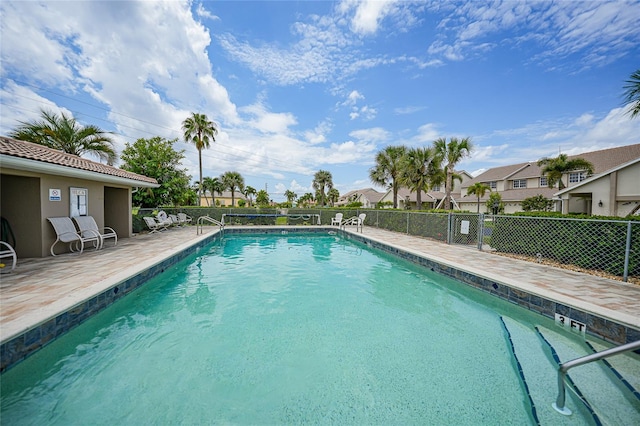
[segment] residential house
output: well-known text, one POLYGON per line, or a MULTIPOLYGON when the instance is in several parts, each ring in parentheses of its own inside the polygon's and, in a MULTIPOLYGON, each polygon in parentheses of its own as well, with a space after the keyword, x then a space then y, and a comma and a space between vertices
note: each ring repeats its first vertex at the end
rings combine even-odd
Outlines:
MULTIPOLYGON (((212 197, 211 193, 207 190, 203 195, 201 199, 200 205, 204 207, 210 207, 215 205, 215 207, 232 207, 232 196, 231 191, 224 191, 220 194, 215 192, 214 197, 212 197), (215 202, 212 199, 215 198, 215 202)), ((233 207, 239 207, 240 200, 247 202, 247 198, 239 191, 235 191, 233 195, 233 207)))
POLYGON ((362 203, 362 208, 375 208, 377 203, 380 201, 385 194, 377 191, 372 188, 365 188, 351 191, 341 196, 335 204, 338 208, 340 206, 345 206, 349 204, 358 202, 362 203))
MULTIPOLYGON (((478 182, 486 183, 493 192, 499 192, 505 208, 504 213, 512 213, 521 211, 521 204, 524 199, 540 195, 554 201, 556 211, 612 216, 625 216, 636 209, 640 200, 640 144, 636 144, 573 155, 569 159, 581 158, 592 163, 595 172, 589 177, 583 169, 564 174, 562 181, 566 188, 562 189, 548 187, 548 183, 536 161, 498 167, 490 169, 471 180, 463 183, 459 204, 462 210, 476 211, 478 206, 477 196, 467 193, 468 187, 478 182)), ((487 212, 486 202, 489 196, 488 192, 480 200, 480 212, 487 212)))
MULTIPOLYGON (((56 239, 56 235, 47 217, 86 215, 93 216, 99 227, 108 226, 113 228, 121 239, 132 236, 132 192, 134 188, 154 188, 159 186, 155 179, 126 171, 40 145, 0 136, 0 213, 9 225, 16 241, 15 249, 19 258, 50 256, 50 248, 56 239)), ((63 249, 60 243, 58 251, 63 249)))

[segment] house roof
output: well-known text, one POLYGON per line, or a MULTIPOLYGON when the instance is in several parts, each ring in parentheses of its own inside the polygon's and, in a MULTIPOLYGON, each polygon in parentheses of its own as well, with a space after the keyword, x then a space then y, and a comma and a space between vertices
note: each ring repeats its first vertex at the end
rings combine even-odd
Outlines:
POLYGON ((157 187, 158 183, 155 179, 107 165, 33 143, 0 136, 0 151, 1 167, 7 168, 82 178, 90 180, 110 182, 141 187, 157 187))
POLYGON ((340 196, 338 204, 345 203, 349 202, 349 197, 356 195, 360 195, 366 197, 370 202, 375 203, 379 202, 383 198, 385 194, 378 191, 372 188, 362 188, 364 189, 359 189, 348 192, 340 196))
MULTIPOLYGON (((569 160, 579 158, 584 159, 592 164, 594 168, 594 176, 604 173, 635 158, 640 158, 640 144, 636 144, 583 153, 569 156, 569 160)), ((473 179, 465 183, 465 186, 469 186, 477 182, 488 182, 509 179, 524 179, 542 176, 541 168, 535 162, 521 163, 511 165, 492 168, 479 175, 473 179)))

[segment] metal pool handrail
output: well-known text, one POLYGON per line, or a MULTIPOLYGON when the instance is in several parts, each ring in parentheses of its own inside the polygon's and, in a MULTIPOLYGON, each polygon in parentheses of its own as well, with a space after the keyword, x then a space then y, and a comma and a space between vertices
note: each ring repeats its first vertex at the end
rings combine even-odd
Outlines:
POLYGON ((196 227, 198 235, 202 233, 202 230, 203 222, 209 222, 215 225, 219 226, 220 231, 223 232, 224 230, 224 223, 212 218, 208 216, 200 216, 197 221, 197 227, 196 227))
POLYGON ((555 403, 552 404, 553 408, 560 413, 564 415, 571 415, 572 413, 570 409, 565 406, 565 380, 567 372, 570 368, 582 365, 618 354, 629 351, 640 349, 640 340, 632 342, 592 354, 563 363, 561 363, 558 369, 558 395, 555 403))

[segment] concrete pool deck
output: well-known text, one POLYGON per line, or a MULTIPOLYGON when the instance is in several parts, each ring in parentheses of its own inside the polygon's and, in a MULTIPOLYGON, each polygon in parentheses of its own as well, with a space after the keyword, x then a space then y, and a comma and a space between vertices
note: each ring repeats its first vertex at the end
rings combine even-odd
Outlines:
MULTIPOLYGON (((212 237, 218 227, 205 227, 202 235, 197 235, 194 226, 152 234, 143 234, 120 240, 115 248, 110 240, 101 251, 87 250, 81 254, 65 254, 55 257, 32 259, 19 259, 16 269, 10 273, 0 275, 0 343, 4 343, 46 322, 135 275, 190 247, 212 237)), ((640 286, 541 264, 514 259, 479 251, 474 247, 446 244, 426 239, 369 227, 365 227, 363 234, 358 234, 370 240, 430 259, 438 263, 520 290, 558 302, 640 331, 640 286)), ((227 229, 256 229, 261 227, 227 227, 227 229)))

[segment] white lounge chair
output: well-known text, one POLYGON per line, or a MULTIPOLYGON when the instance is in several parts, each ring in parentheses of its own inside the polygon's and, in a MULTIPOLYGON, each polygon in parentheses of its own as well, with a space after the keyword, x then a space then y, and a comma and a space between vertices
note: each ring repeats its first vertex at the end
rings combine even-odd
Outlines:
POLYGON ((181 221, 180 220, 178 216, 174 214, 169 214, 168 216, 172 222, 173 225, 176 226, 180 227, 183 226, 183 222, 181 221))
POLYGON ((173 225, 172 221, 169 217, 166 212, 162 210, 158 213, 156 218, 158 222, 164 225, 165 229, 173 225))
POLYGON ((335 217, 331 219, 331 225, 334 226, 334 225, 339 226, 342 224, 343 217, 343 213, 336 213, 335 217))
POLYGON ((142 218, 144 219, 147 226, 151 233, 159 232, 167 229, 167 225, 163 223, 159 222, 153 217, 146 216, 146 217, 142 218))
POLYGON ((104 239, 114 238, 114 246, 117 245, 117 235, 114 229, 108 227, 104 227, 101 231, 99 228, 95 220, 92 216, 79 216, 73 218, 78 228, 80 233, 83 237, 87 237, 89 235, 94 235, 97 233, 100 237, 100 248, 104 247, 104 239))
MULTIPOLYGON (((15 251, 11 245, 5 242, 0 241, 0 259, 5 258, 12 257, 12 265, 9 270, 5 264, 0 270, 2 273, 9 272, 15 269, 17 261, 17 256, 15 251)), ((0 262, 3 263, 5 262, 0 262)))
POLYGON ((191 223, 192 222, 192 218, 184 213, 177 213, 178 217, 182 223, 187 224, 191 223))
POLYGON ((59 242, 68 243, 70 251, 82 253, 86 243, 94 243, 96 250, 100 248, 100 237, 99 233, 88 230, 84 236, 77 232, 72 220, 68 217, 53 217, 48 219, 54 228, 57 237, 50 249, 52 256, 56 256, 54 250, 54 246, 59 242))
POLYGON ((361 233, 362 232, 364 223, 366 217, 366 213, 363 213, 358 216, 354 216, 345 220, 341 223, 343 228, 347 225, 354 225, 356 226, 356 230, 357 232, 359 228, 361 233))

